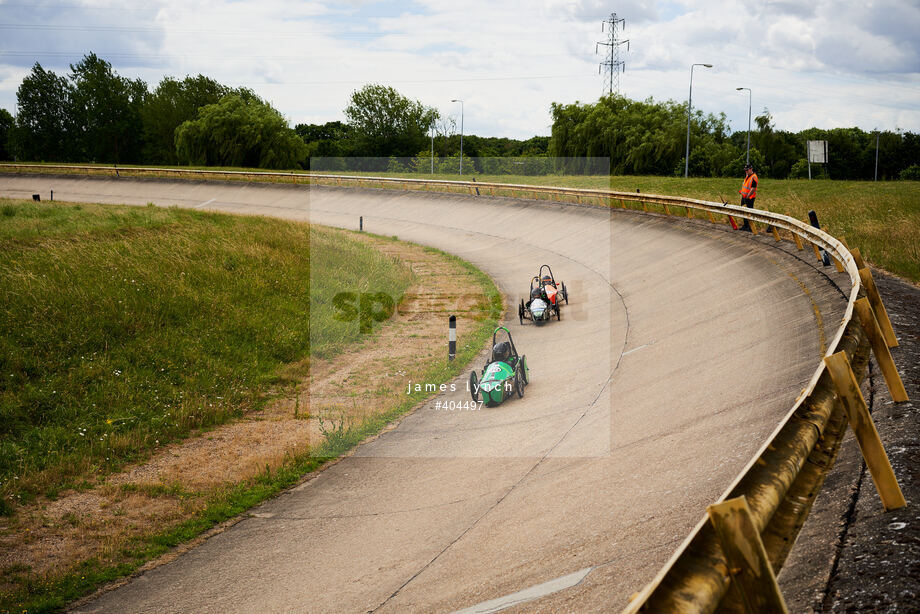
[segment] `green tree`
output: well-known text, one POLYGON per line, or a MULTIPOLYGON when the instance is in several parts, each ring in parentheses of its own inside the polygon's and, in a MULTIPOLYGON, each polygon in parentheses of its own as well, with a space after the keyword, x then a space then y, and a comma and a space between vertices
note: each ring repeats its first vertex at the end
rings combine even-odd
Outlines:
POLYGON ((140 80, 130 80, 116 74, 110 63, 91 53, 75 65, 71 65, 71 80, 73 85, 69 117, 81 156, 88 160, 104 162, 135 162, 140 160, 142 141, 142 123, 140 111, 147 93, 146 84, 140 80))
POLYGON ((322 124, 299 124, 295 126, 295 132, 302 138, 306 145, 307 157, 311 159, 310 168, 316 170, 344 170, 342 158, 351 154, 352 138, 351 140, 352 131, 350 126, 339 121, 335 121, 322 124))
POLYGON ((14 120, 13 115, 4 109, 0 108, 0 160, 12 160, 12 152, 10 140, 13 128, 14 120))
POLYGON ((141 110, 144 139, 144 158, 147 162, 159 164, 178 164, 176 149, 176 130, 183 122, 196 119, 200 108, 217 102, 232 90, 207 76, 199 75, 195 77, 187 77, 181 81, 168 77, 163 78, 155 90, 147 97, 141 110))
POLYGON ((759 150, 763 156, 763 165, 757 172, 773 178, 784 178, 788 176, 793 165, 800 155, 796 148, 797 138, 790 133, 775 130, 772 116, 767 108, 764 108, 763 114, 755 117, 756 131, 751 134, 751 147, 759 150))
POLYGON ((219 102, 200 108, 197 119, 185 122, 176 129, 177 158, 181 164, 212 166, 254 167, 280 169, 291 169, 306 165, 306 145, 277 110, 250 93, 236 93, 225 96, 219 102))
MULTIPOLYGON (((745 174, 744 168, 747 159, 747 155, 746 151, 742 151, 740 155, 726 165, 721 170, 721 175, 727 177, 736 177, 740 180, 744 178, 745 174)), ((764 157, 758 149, 752 146, 750 153, 750 162, 759 178, 769 177, 768 172, 764 170, 766 167, 764 157)))
MULTIPOLYGON (((655 103, 651 98, 640 102, 616 95, 603 97, 595 104, 552 105, 553 123, 549 149, 551 155, 564 159, 565 170, 580 172, 579 165, 583 165, 591 158, 610 158, 610 172, 616 174, 671 174, 679 164, 682 168, 687 125, 686 105, 671 101, 655 103)), ((716 173, 706 155, 696 153, 696 149, 710 142, 720 145, 725 141, 728 128, 724 114, 717 116, 705 115, 698 109, 691 118, 692 149, 699 163, 700 172, 709 175, 716 173)))
POLYGON ((876 154, 876 135, 878 138, 878 176, 880 180, 898 178, 900 171, 910 163, 910 157, 906 152, 907 135, 903 135, 889 131, 883 131, 876 133, 866 133, 862 167, 862 178, 871 179, 875 178, 876 154))
POLYGON ((920 181, 920 165, 915 164, 905 168, 900 171, 899 176, 900 180, 920 181))
POLYGON ((437 111, 417 101, 411 101, 391 87, 373 84, 352 93, 350 101, 344 112, 352 129, 356 154, 369 157, 384 158, 391 156, 412 157, 425 146, 430 128, 438 116, 437 111))
POLYGON ((799 179, 808 178, 808 162, 806 158, 800 158, 792 164, 788 178, 799 179))
POLYGON ((46 71, 37 61, 17 89, 17 112, 11 138, 13 153, 19 160, 38 161, 65 161, 72 158, 68 128, 68 114, 72 89, 67 80, 51 71, 46 71))

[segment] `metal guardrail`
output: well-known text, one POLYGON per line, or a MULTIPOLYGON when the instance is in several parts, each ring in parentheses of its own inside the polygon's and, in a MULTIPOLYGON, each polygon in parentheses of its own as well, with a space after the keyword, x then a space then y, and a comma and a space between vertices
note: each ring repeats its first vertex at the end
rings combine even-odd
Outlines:
MULTIPOLYGON (((854 306, 866 293, 865 285, 875 292, 867 268, 860 268, 848 248, 830 234, 789 216, 732 205, 678 197, 603 190, 482 182, 324 174, 197 170, 130 167, 65 166, 2 164, 0 170, 141 176, 270 180, 284 179, 322 185, 399 188, 408 190, 443 191, 532 198, 608 207, 626 207, 626 202, 661 206, 667 215, 673 206, 684 208, 689 218, 692 210, 703 211, 715 223, 715 215, 744 219, 788 232, 801 250, 801 239, 827 252, 847 275, 852 284, 843 318, 825 354, 825 359, 843 351, 859 383, 865 376, 869 358, 869 344, 863 322, 854 319, 854 306)), ((795 403, 765 443, 719 500, 723 503, 744 496, 754 527, 773 570, 779 570, 810 510, 827 471, 833 462, 848 421, 855 419, 844 410, 825 362, 821 362, 795 403)), ((709 612, 742 610, 743 589, 728 591, 737 576, 709 517, 704 516, 653 581, 632 599, 624 612, 709 612)), ((884 309, 876 295, 871 303, 881 322, 884 309)), ((876 337, 892 335, 890 330, 872 330, 876 337)), ((881 360, 879 347, 872 345, 877 357, 881 360)))

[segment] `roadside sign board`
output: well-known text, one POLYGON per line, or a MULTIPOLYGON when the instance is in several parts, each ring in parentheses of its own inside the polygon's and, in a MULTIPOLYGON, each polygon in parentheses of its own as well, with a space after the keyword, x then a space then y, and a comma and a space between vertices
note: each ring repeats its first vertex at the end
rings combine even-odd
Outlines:
POLYGON ((808 162, 813 163, 826 164, 828 156, 827 145, 827 141, 807 141, 807 148, 808 162))

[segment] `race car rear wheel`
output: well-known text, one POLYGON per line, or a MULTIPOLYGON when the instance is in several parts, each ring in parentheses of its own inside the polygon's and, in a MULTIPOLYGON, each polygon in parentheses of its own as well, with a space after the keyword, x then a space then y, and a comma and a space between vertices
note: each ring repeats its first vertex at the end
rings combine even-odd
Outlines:
POLYGON ((522 366, 519 364, 515 372, 515 390, 519 398, 522 398, 524 395, 524 389, 525 385, 522 374, 523 370, 522 366))
POLYGON ((527 367, 526 360, 526 356, 522 355, 519 363, 522 375, 522 379, 525 386, 529 384, 529 380, 527 367))
POLYGON ((522 298, 519 307, 519 318, 521 326, 523 324, 524 310, 524 302, 522 298))
POLYGON ((562 283, 562 289, 563 297, 565 301, 567 305, 569 303, 567 289, 563 281, 562 283))
POLYGON ((557 316, 557 321, 561 320, 561 310, 559 306, 557 305, 555 308, 556 318, 557 316))
POLYGON ((472 371, 469 378, 469 387, 472 399, 474 402, 478 402, 480 397, 479 388, 479 383, 475 371, 472 371))

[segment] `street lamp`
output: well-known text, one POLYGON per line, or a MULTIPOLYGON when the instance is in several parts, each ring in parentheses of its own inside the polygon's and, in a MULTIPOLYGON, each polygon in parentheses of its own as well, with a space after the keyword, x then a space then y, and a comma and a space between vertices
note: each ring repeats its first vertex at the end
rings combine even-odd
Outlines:
POLYGON ((435 122, 433 118, 430 128, 431 134, 431 175, 434 175, 434 166, 433 162, 434 156, 434 142, 435 126, 435 122))
POLYGON ((878 167, 879 145, 879 140, 880 132, 876 129, 876 147, 875 164, 875 168, 874 181, 877 181, 878 167))
POLYGON ((689 154, 690 132, 690 124, 692 112, 692 90, 693 68, 696 66, 703 66, 707 68, 712 68, 713 65, 704 63, 696 63, 691 65, 690 88, 688 102, 688 117, 686 142, 685 165, 685 173, 684 177, 687 178, 689 169, 689 154))
POLYGON ((750 88, 740 87, 735 88, 737 91, 746 90, 749 92, 749 116, 748 121, 747 144, 746 165, 750 163, 750 139, 751 117, 751 92, 750 88))
POLYGON ((459 99, 454 99, 450 102, 459 102, 461 105, 461 132, 460 155, 460 174, 462 177, 463 146, 463 123, 464 117, 463 104, 463 100, 459 99))

